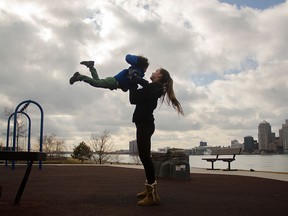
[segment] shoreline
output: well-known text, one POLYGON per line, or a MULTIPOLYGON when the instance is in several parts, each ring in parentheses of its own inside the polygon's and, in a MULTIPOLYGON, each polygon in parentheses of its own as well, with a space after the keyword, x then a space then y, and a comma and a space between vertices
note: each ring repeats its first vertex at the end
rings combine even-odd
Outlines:
MULTIPOLYGON (((193 173, 203 174, 222 175, 236 175, 243 176, 256 177, 284 181, 288 182, 288 173, 286 172, 281 172, 261 171, 253 171, 253 172, 249 170, 241 170, 239 169, 235 171, 212 170, 208 170, 204 168, 190 167, 190 174, 192 174, 192 179, 193 177, 193 173)), ((120 167, 129 168, 139 169, 143 169, 143 166, 141 165, 123 165, 109 164, 108 166, 120 167)))
MULTIPOLYGON (((282 172, 264 171, 260 171, 254 170, 254 171, 239 169, 231 171, 217 170, 209 170, 205 168, 197 167, 190 167, 190 174, 192 174, 192 179, 193 177, 193 173, 201 174, 222 175, 234 175, 243 176, 254 177, 270 179, 288 182, 288 172, 282 172)), ((114 163, 110 164, 100 164, 88 163, 82 164, 76 163, 72 164, 66 163, 68 164, 62 163, 43 163, 42 165, 45 169, 45 166, 81 166, 85 167, 89 166, 93 167, 94 166, 106 166, 124 168, 139 169, 143 169, 143 166, 138 164, 128 164, 122 163, 118 164, 114 163)), ((21 163, 20 164, 16 164, 15 167, 20 166, 24 166, 27 164, 21 163)), ((32 167, 37 167, 39 163, 35 163, 32 167)), ((8 167, 12 166, 8 163, 8 167)), ((2 164, 3 167, 6 164, 2 164)))
MULTIPOLYGON (((235 171, 212 170, 208 170, 204 168, 190 167, 190 174, 192 174, 192 179, 193 177, 193 173, 201 174, 222 175, 234 175, 243 176, 254 177, 270 179, 288 182, 288 173, 286 172, 281 172, 263 171, 259 171, 241 170, 239 169, 235 171)), ((44 164, 47 166, 76 166, 107 166, 123 168, 138 169, 143 169, 143 165, 125 164, 44 164)))

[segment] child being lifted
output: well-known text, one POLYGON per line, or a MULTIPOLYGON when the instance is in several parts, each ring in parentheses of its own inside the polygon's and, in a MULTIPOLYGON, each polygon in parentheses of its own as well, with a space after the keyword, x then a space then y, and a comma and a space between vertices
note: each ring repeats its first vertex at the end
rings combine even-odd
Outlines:
POLYGON ((72 85, 78 81, 83 81, 89 84, 94 87, 103 88, 107 88, 111 90, 120 89, 125 92, 139 84, 143 86, 149 82, 143 79, 145 73, 149 65, 149 62, 147 58, 139 55, 139 56, 128 54, 125 59, 127 63, 131 65, 128 69, 124 69, 113 77, 108 77, 104 79, 100 79, 98 75, 97 71, 94 66, 94 61, 83 61, 79 63, 86 66, 91 71, 92 78, 81 74, 79 72, 75 72, 73 76, 70 79, 70 84, 72 85))

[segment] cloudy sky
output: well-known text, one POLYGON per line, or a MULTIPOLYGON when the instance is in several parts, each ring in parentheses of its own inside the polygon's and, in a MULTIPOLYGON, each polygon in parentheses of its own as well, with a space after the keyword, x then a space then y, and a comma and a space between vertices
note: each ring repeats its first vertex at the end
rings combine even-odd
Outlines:
MULTIPOLYGON (((146 74, 147 80, 158 67, 166 68, 173 76, 175 92, 185 111, 185 117, 178 116, 174 110, 164 104, 155 110, 156 124, 156 131, 153 137, 153 149, 167 146, 183 148, 191 148, 199 145, 199 141, 207 141, 210 146, 228 146, 233 139, 243 142, 243 136, 251 135, 257 140, 257 125, 264 120, 268 121, 278 137, 278 130, 288 117, 287 109, 288 105, 288 41, 288 3, 283 0, 181 0, 177 1, 171 0, 108 0, 81 1, 73 0, 49 0, 0 0, 0 62, 1 66, 0 79, 0 109, 1 113, 7 108, 14 109, 21 102, 28 99, 38 102, 44 108, 44 134, 55 134, 66 143, 67 149, 71 149, 82 141, 90 140, 91 134, 109 130, 115 149, 128 149, 128 141, 135 139, 135 128, 131 120, 134 107, 129 104, 127 92, 94 88, 84 83, 69 84, 69 78, 76 71, 89 75, 88 69, 78 63, 83 60, 94 60, 100 77, 112 76, 129 65, 125 61, 125 54, 140 54, 149 58, 151 64, 146 74)), ((39 111, 33 103, 26 112, 32 117, 32 136, 39 137, 39 111)), ((0 126, 1 132, 0 142, 6 143, 7 117, 1 116, 0 126)))

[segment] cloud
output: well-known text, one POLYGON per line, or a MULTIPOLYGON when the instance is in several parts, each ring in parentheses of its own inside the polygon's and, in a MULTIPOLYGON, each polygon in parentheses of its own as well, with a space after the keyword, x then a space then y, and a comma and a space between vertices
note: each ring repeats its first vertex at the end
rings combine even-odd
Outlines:
MULTIPOLYGON (((90 138, 91 134, 99 131, 110 130, 111 138, 117 149, 128 148, 128 141, 135 139, 135 129, 131 120, 134 107, 129 104, 128 95, 120 90, 114 91, 94 88, 84 83, 76 83, 72 86, 67 82, 76 70, 89 76, 89 70, 78 63, 83 60, 94 60, 100 77, 112 76, 128 66, 125 60, 126 53, 141 54, 148 57, 151 63, 146 76, 148 80, 152 72, 161 66, 170 71, 174 81, 175 92, 184 109, 185 117, 179 117, 173 109, 164 104, 155 110, 156 124, 156 131, 153 137, 153 149, 166 146, 189 148, 199 145, 200 140, 207 141, 209 145, 229 145, 231 140, 237 139, 242 143, 244 135, 252 135, 257 140, 257 126, 264 119, 271 123, 276 133, 286 118, 287 96, 287 68, 288 56, 286 19, 287 3, 279 4, 264 10, 258 10, 246 7, 239 8, 216 0, 200 1, 147 1, 32 1, 5 1, 0 3, 0 57, 1 71, 0 76, 1 88, 0 97, 1 101, 0 110, 9 107, 15 108, 22 100, 31 99, 41 103, 45 113, 44 133, 54 133, 66 142, 68 150, 82 141, 90 138)), ((6 132, 6 118, 0 120, 1 131, 6 132)), ((37 109, 29 107, 29 114, 35 116, 37 123, 37 109)), ((5 134, 0 139, 5 144, 5 134)), ((37 130, 32 134, 38 134, 37 130)))

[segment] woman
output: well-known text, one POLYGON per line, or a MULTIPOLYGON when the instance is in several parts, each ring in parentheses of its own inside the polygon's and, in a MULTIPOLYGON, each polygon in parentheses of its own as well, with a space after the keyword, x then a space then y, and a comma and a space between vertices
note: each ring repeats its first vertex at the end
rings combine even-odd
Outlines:
POLYGON ((150 78, 152 82, 146 85, 141 89, 130 89, 130 103, 136 105, 133 115, 132 121, 136 124, 136 134, 138 150, 140 159, 144 167, 145 172, 147 180, 146 179, 145 190, 137 195, 138 198, 144 198, 136 204, 143 206, 158 204, 160 201, 159 195, 157 193, 156 189, 155 172, 153 163, 150 155, 151 151, 151 137, 155 131, 154 118, 153 112, 157 106, 158 99, 160 98, 161 105, 165 99, 168 105, 172 105, 173 108, 180 114, 184 115, 181 105, 176 98, 174 93, 173 86, 173 81, 168 71, 162 68, 161 68, 152 73, 150 78))

